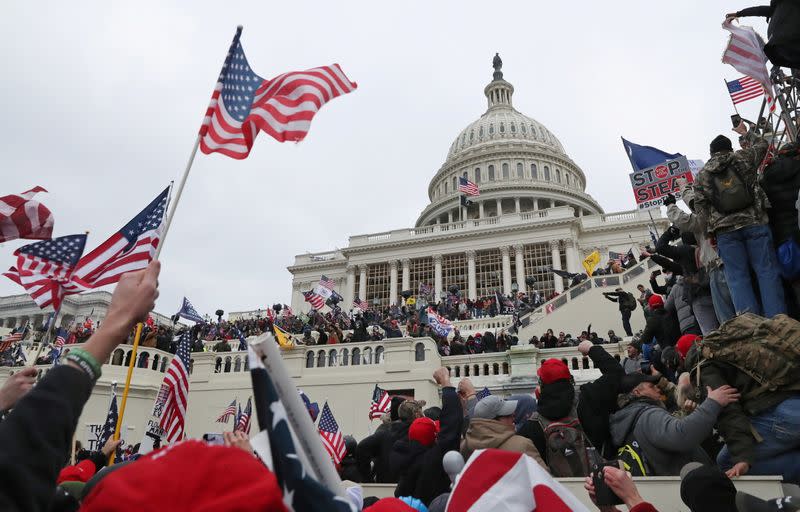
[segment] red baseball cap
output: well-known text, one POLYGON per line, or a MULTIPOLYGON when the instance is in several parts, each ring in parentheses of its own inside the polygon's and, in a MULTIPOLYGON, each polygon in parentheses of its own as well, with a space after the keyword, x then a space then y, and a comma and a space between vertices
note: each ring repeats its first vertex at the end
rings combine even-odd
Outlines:
POLYGON ((68 466, 62 469, 59 474, 56 483, 59 484, 69 481, 80 482, 86 482, 96 473, 96 465, 90 460, 86 459, 75 465, 68 466))
POLYGON ((426 417, 414 419, 409 428, 408 433, 409 440, 416 441, 425 446, 430 446, 435 442, 436 434, 439 430, 439 429, 435 421, 426 417))
POLYGON ((376 502, 371 506, 364 509, 364 512, 417 512, 417 509, 412 507, 402 500, 397 498, 383 498, 376 502))
POLYGON ((651 309, 663 308, 664 304, 663 297, 662 299, 661 295, 653 294, 648 300, 648 304, 651 309))
POLYGON ((562 360, 551 358, 542 362, 537 373, 541 384, 549 384, 561 380, 567 380, 571 378, 570 372, 566 364, 562 360))
POLYGON ((680 354, 682 358, 686 358, 688 352, 696 341, 702 337, 694 334, 685 334, 679 338, 676 344, 676 351, 680 354))
POLYGON ((193 440, 183 442, 149 454, 103 478, 82 502, 82 511, 118 510, 189 510, 205 512, 230 509, 232 504, 236 505, 237 510, 286 512, 282 492, 274 475, 250 453, 238 448, 208 445, 200 441, 193 440))

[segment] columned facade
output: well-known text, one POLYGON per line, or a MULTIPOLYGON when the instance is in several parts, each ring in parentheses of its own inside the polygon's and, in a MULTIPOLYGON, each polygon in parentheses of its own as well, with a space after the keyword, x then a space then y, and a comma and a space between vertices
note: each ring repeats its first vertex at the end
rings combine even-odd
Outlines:
MULTIPOLYGON (((550 243, 551 252, 552 256, 552 268, 556 270, 562 270, 560 251, 560 240, 552 240, 550 243)), ((563 292, 564 288, 563 281, 561 277, 557 275, 554 275, 555 291, 559 293, 563 292)))
POLYGON ((523 244, 518 244, 514 246, 515 261, 516 279, 518 287, 518 292, 527 293, 527 288, 525 280, 524 255, 523 253, 524 249, 523 244))
POLYGON ((361 301, 366 300, 367 296, 367 272, 368 268, 367 265, 359 265, 359 272, 360 273, 359 280, 359 285, 358 296, 361 301))
POLYGON ((393 260, 389 262, 390 268, 390 288, 389 301, 390 305, 397 304, 398 295, 398 291, 397 287, 398 283, 397 260, 393 260))
POLYGON ((508 245, 500 248, 501 252, 502 262, 503 284, 503 291, 504 295, 511 295, 512 291, 510 255, 508 245))

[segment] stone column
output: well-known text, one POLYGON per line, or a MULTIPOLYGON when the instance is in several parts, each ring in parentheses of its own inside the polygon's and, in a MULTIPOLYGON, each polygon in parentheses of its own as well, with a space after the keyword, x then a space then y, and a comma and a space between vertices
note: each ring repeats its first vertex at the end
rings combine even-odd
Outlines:
POLYGON ((358 296, 360 300, 366 300, 367 290, 367 273, 368 265, 359 265, 360 278, 359 285, 358 296))
POLYGON ((348 311, 352 306, 355 296, 355 277, 356 265, 347 265, 346 270, 346 281, 344 297, 344 304, 341 306, 343 310, 348 311))
POLYGON ((517 197, 515 199, 515 211, 516 213, 520 213, 521 211, 520 203, 520 199, 521 198, 517 197))
POLYGON ((550 204, 549 208, 553 208, 555 207, 555 203, 554 199, 550 199, 550 204))
MULTIPOLYGON (((561 264, 560 249, 560 240, 551 240, 550 242, 552 262, 552 268, 556 270, 562 270, 561 264)), ((562 280, 560 276, 554 274, 554 279, 555 291, 560 293, 564 291, 564 286, 562 280)))
POLYGON ((442 284, 442 255, 438 254, 434 256, 435 286, 435 290, 436 300, 438 301, 440 296, 443 291, 442 284))
POLYGON ((448 223, 453 223, 453 213, 451 209, 449 212, 448 210, 448 223))
POLYGON ((397 286, 398 282, 397 261, 393 260, 389 262, 390 268, 390 294, 389 301, 390 305, 397 304, 398 291, 397 286))
POLYGON ((498 217, 502 215, 502 200, 498 198, 497 200, 496 198, 496 214, 498 217))
POLYGON ((533 209, 535 210, 539 210, 539 203, 538 198, 534 198, 533 201, 533 209))
POLYGON ((304 301, 303 296, 301 290, 301 286, 299 282, 292 282, 292 289, 291 306, 293 310, 299 312, 301 309, 304 301))
POLYGON ((402 261, 402 290, 406 290, 410 289, 410 259, 404 258, 402 261))
POLYGON ((468 298, 472 300, 477 300, 476 275, 476 264, 475 260, 476 256, 476 252, 473 250, 466 251, 468 267, 468 298))
POLYGON ((478 203, 479 209, 479 219, 483 219, 484 217, 484 203, 483 201, 479 201, 478 203))
POLYGON ((520 292, 526 292, 525 274, 524 261, 524 247, 521 243, 514 246, 515 259, 516 273, 516 277, 518 288, 520 292))
POLYGON ((503 292, 507 296, 511 294, 512 292, 511 288, 512 282, 509 247, 507 246, 500 247, 502 259, 503 292))
POLYGON ((584 271, 581 258, 577 247, 577 243, 574 239, 565 240, 567 259, 567 271, 575 273, 580 273, 584 271))

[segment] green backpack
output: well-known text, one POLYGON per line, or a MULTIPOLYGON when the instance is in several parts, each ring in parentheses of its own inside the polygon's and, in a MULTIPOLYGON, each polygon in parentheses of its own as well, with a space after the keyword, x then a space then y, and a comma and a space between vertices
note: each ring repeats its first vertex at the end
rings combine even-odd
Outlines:
POLYGON ((737 168, 736 162, 732 162, 725 166, 720 172, 711 174, 712 194, 712 201, 717 211, 724 214, 730 214, 744 209, 754 204, 754 197, 753 190, 748 185, 737 168))

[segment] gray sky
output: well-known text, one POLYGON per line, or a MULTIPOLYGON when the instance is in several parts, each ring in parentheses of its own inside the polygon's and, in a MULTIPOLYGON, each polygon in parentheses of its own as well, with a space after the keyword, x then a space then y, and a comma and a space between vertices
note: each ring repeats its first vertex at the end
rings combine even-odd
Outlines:
MULTIPOLYGON (((201 313, 259 308, 291 299, 289 266, 296 254, 345 247, 349 236, 411 226, 427 203, 427 187, 458 131, 485 112, 483 88, 491 79, 491 57, 498 51, 503 59, 505 78, 515 86, 514 107, 549 127, 588 177, 587 189, 608 212, 634 208, 627 175, 631 169, 618 137, 706 160, 709 141, 720 132, 730 135, 731 103, 721 80, 738 78, 737 72, 719 61, 728 35, 720 27, 724 14, 753 4, 743 0, 650 2, 629 0, 614 2, 379 2, 315 2, 303 7, 293 2, 14 2, 0 18, 0 40, 4 57, 2 148, 4 162, 2 194, 17 193, 39 184, 51 192, 37 197, 55 213, 55 236, 90 230, 87 252, 120 228, 182 172, 236 25, 244 24, 242 42, 251 66, 262 77, 338 62, 359 89, 324 106, 304 142, 281 144, 261 133, 248 159, 239 162, 220 155, 198 155, 162 255, 161 295, 156 310, 170 315, 185 294, 201 313)), ((1 266, 15 264, 12 253, 24 240, 0 244, 1 266)), ((0 283, 0 296, 23 290, 4 278, 0 283)), ((740 109, 745 118, 755 116, 759 103, 753 100, 740 109)), ((764 19, 745 20, 765 35, 764 19)))

